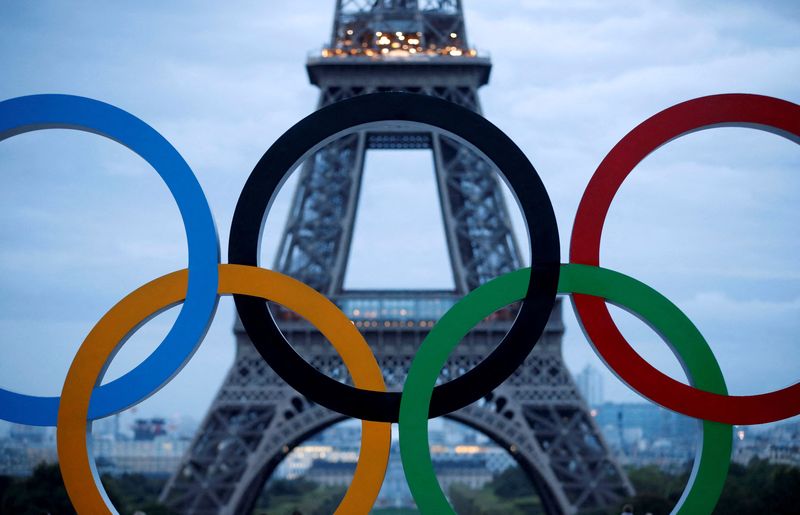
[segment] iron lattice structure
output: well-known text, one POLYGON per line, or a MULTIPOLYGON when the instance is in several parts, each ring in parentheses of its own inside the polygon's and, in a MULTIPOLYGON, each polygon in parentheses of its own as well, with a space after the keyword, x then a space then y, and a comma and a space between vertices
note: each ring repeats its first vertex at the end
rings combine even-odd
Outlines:
MULTIPOLYGON (((468 147, 443 134, 415 130, 361 131, 341 137, 318 151, 303 165, 274 268, 305 282, 333 299, 363 332, 377 358, 389 389, 400 390, 415 352, 432 325, 461 296, 490 279, 518 268, 522 262, 494 167, 468 147), (343 285, 366 151, 370 149, 427 149, 432 150, 447 242, 455 283, 455 291, 344 291, 343 285)), ((606 445, 561 357, 563 328, 559 301, 537 346, 519 369, 503 384, 480 401, 448 416, 483 432, 509 451, 533 481, 548 513, 567 514, 611 504, 633 490, 606 445)), ((308 59, 307 68, 311 82, 321 88, 319 107, 356 95, 380 91, 406 91, 436 96, 480 112, 477 90, 488 82, 491 62, 467 46, 460 0, 337 0, 332 42, 317 55, 308 59), (393 35, 388 43, 381 39, 385 33, 393 35)), ((180 467, 165 487, 161 500, 182 514, 248 514, 269 475, 294 446, 344 417, 315 404, 287 386, 261 359, 238 322, 235 329, 237 352, 235 362, 180 467)), ((348 380, 345 368, 330 344, 305 322, 275 307, 284 335, 313 365, 335 379, 348 380)), ((441 374, 444 381, 464 373, 489 353, 514 321, 511 308, 476 327, 459 346, 441 374)))

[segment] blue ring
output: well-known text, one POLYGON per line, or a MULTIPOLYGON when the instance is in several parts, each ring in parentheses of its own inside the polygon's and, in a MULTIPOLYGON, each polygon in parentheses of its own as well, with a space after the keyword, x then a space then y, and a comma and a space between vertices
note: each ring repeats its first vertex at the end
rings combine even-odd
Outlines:
MULTIPOLYGON (((99 134, 124 145, 148 162, 158 173, 169 189, 179 208, 188 240, 189 276, 186 300, 174 325, 156 350, 136 367, 121 377, 94 390, 90 404, 89 419, 97 419, 120 411, 153 394, 177 373, 193 354, 206 332, 217 307, 219 248, 217 232, 207 200, 192 170, 173 146, 153 128, 127 112, 105 103, 79 96, 46 94, 20 97, 0 102, 0 141, 22 133, 51 128, 68 128, 99 134)), ((41 397, 22 394, 0 388, 0 419, 29 425, 56 426, 59 397, 41 397)))

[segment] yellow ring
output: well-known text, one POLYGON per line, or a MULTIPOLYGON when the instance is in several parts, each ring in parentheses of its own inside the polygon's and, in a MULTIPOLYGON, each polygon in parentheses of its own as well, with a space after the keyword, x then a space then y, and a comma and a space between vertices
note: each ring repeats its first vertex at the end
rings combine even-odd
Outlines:
MULTIPOLYGON (((89 454, 87 442, 90 436, 91 424, 88 420, 88 410, 92 391, 101 381, 109 360, 132 332, 147 320, 167 308, 184 300, 187 287, 188 271, 182 270, 161 277, 144 285, 128 295, 101 318, 81 345, 69 369, 62 392, 58 414, 57 435, 58 458, 66 489, 77 512, 83 514, 117 513, 99 480, 94 461, 89 454)), ((329 300, 307 285, 280 273, 265 269, 241 265, 221 264, 219 268, 219 294, 244 294, 277 302, 308 320, 332 343, 349 371, 356 387, 376 391, 386 390, 379 366, 366 341, 348 318, 329 300)), ((352 482, 335 514, 368 514, 380 490, 388 463, 391 443, 391 423, 362 421, 361 450, 352 482)))

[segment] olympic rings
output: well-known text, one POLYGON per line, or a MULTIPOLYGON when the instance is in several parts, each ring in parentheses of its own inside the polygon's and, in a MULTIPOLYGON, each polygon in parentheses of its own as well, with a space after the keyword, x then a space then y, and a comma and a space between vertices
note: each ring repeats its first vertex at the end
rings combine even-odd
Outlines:
MULTIPOLYGON (((88 411, 92 390, 101 380, 109 359, 129 335, 143 322, 184 299, 187 285, 187 270, 182 270, 161 277, 135 290, 112 308, 91 331, 79 349, 69 370, 62 394, 57 427, 58 458, 67 491, 78 513, 116 513, 101 484, 87 447, 88 411)), ((282 274, 265 269, 233 265, 219 265, 219 295, 235 293, 265 298, 279 303, 301 315, 318 328, 337 350, 358 387, 381 391, 386 389, 380 369, 366 342, 350 320, 331 302, 308 286, 282 274)), ((391 426, 387 423, 362 421, 362 447, 352 483, 337 510, 338 514, 368 514, 379 492, 388 462, 391 443, 391 426)))
POLYGON ((252 172, 236 206, 229 245, 230 265, 220 265, 216 232, 206 199, 188 165, 168 142, 144 122, 113 106, 89 99, 63 95, 39 95, 0 101, 0 140, 29 131, 57 127, 78 129, 103 135, 130 148, 154 167, 172 192, 181 213, 189 245, 189 268, 154 280, 128 295, 101 318, 82 344, 68 372, 61 397, 35 397, 0 389, 0 419, 35 425, 57 425, 59 461, 70 497, 80 513, 109 513, 115 511, 100 484, 86 444, 91 420, 117 412, 152 394, 181 369, 199 344, 215 311, 218 295, 233 293, 240 318, 261 355, 283 380, 316 403, 362 420, 362 448, 353 481, 336 513, 368 513, 379 491, 388 461, 392 422, 399 420, 401 453, 408 482, 420 509, 427 513, 453 513, 435 479, 427 446, 427 418, 446 414, 480 399, 505 380, 525 359, 545 328, 558 292, 571 294, 578 316, 593 346, 611 369, 636 390, 669 409, 702 419, 703 437, 688 485, 675 510, 679 513, 708 513, 714 508, 727 475, 732 445, 732 425, 767 422, 800 414, 800 384, 763 395, 729 397, 719 366, 700 332, 672 303, 650 288, 629 277, 599 267, 599 247, 604 221, 613 197, 625 178, 642 159, 660 146, 691 131, 726 125, 754 126, 800 142, 800 106, 777 99, 752 95, 720 95, 692 100, 663 111, 638 126, 614 147, 593 176, 581 200, 572 234, 570 264, 560 265, 558 232, 551 202, 533 166, 509 138, 481 116, 445 101, 422 95, 386 93, 362 96, 323 108, 292 127, 266 152, 252 172), (530 239, 533 267, 506 274, 479 287, 450 309, 428 335, 413 362, 403 392, 387 392, 377 363, 359 331, 335 305, 308 286, 277 272, 257 268, 261 227, 273 196, 289 171, 323 145, 355 127, 376 127, 389 121, 443 130, 492 161, 506 177, 519 200, 528 226, 536 231, 530 239), (266 308, 266 300, 278 302, 312 322, 335 347, 353 377, 353 388, 329 378, 304 361, 286 341, 266 308), (496 310, 522 299, 522 305, 514 325, 495 351, 465 375, 435 388, 436 379, 449 354, 473 326, 496 310), (646 363, 627 343, 610 318, 606 301, 636 313, 664 337, 685 367, 691 387, 673 380, 646 363), (140 323, 185 299, 180 315, 166 338, 145 361, 119 379, 98 387, 111 355, 140 323))
MULTIPOLYGON (((440 372, 450 354, 469 330, 492 313, 524 297, 530 273, 526 268, 499 277, 477 288, 452 307, 433 328, 421 345, 412 363, 404 387, 400 410, 399 433, 402 462, 407 481, 420 512, 434 514, 455 513, 438 484, 429 452, 427 426, 431 393, 440 372)), ((598 267, 569 264, 562 267, 559 279, 559 293, 585 294, 599 297, 626 309, 640 317, 664 337, 682 363, 692 383, 723 395, 728 393, 722 374, 710 348, 698 330, 680 310, 654 290, 625 275, 598 267)), ((703 436, 689 482, 673 513, 683 514, 712 513, 721 492, 727 475, 732 447, 733 426, 703 420, 703 436)))
MULTIPOLYGON (((89 411, 90 419, 100 418, 122 410, 146 398, 166 383, 190 358, 204 336, 217 305, 217 265, 219 261, 219 247, 215 225, 205 196, 191 169, 170 143, 146 123, 119 108, 92 99, 66 95, 32 95, 0 102, 0 140, 31 131, 53 128, 70 128, 98 134, 118 142, 127 147, 144 159, 157 171, 168 187, 178 205, 187 235, 189 253, 189 279, 187 299, 173 327, 153 353, 127 374, 98 388, 89 411)), ((59 397, 39 397, 18 393, 0 388, 0 419, 23 424, 49 426, 56 425, 59 397)))
MULTIPOLYGON (((599 248, 603 226, 611 201, 624 180, 641 160, 665 143, 691 132, 721 126, 743 126, 773 132, 800 144, 800 106, 778 99, 755 95, 727 94, 698 98, 671 107, 651 117, 625 136, 603 160, 587 186, 577 212, 572 234, 570 262, 599 266, 599 248)), ((666 408, 694 417, 730 424, 759 424, 787 418, 800 413, 800 383, 770 393, 745 396, 729 396, 685 385, 662 373, 637 354, 617 328, 604 301, 597 297, 574 295, 573 300, 577 313, 594 348, 610 368, 633 389, 666 408)))
MULTIPOLYGON (((237 204, 230 231, 229 258, 230 263, 258 266, 259 247, 262 225, 273 196, 287 175, 314 150, 352 128, 384 122, 403 122, 441 129, 475 148, 497 166, 517 196, 527 225, 535 231, 530 239, 533 268, 529 284, 515 323, 493 352, 466 374, 434 389, 430 415, 437 416, 452 412, 477 400, 503 382, 529 354, 544 329, 554 304, 560 263, 558 230, 551 202, 543 185, 531 163, 513 142, 496 127, 478 114, 447 101, 424 95, 403 93, 381 93, 355 97, 320 109, 299 122, 280 137, 261 158, 248 179, 237 204)), ((400 392, 382 393, 360 390, 333 380, 305 361, 288 343, 270 314, 264 301, 234 295, 237 311, 250 339, 273 370, 295 389, 316 403, 352 417, 367 420, 397 422, 400 399, 400 392)))

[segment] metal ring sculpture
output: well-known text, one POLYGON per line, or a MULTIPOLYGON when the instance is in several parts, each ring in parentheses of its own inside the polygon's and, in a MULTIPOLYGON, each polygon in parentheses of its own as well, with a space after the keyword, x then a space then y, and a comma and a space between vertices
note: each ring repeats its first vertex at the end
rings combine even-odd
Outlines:
POLYGON ((153 394, 182 369, 200 343, 213 316, 220 295, 233 294, 239 315, 258 352, 283 379, 312 401, 362 421, 362 446, 354 478, 336 513, 369 513, 385 475, 391 441, 391 422, 399 422, 401 452, 406 478, 422 513, 453 513, 436 480, 428 448, 427 419, 449 413, 480 399, 505 380, 525 359, 545 327, 557 293, 570 295, 595 351, 629 386, 664 407, 702 420, 703 436, 690 480, 673 513, 711 513, 719 497, 729 468, 733 425, 774 421, 800 414, 800 383, 775 392, 751 396, 728 396, 722 373, 706 341, 688 318, 661 294, 634 279, 599 266, 600 235, 608 208, 623 180, 642 159, 666 142, 693 131, 725 125, 755 127, 800 142, 800 105, 764 96, 735 94, 702 97, 668 108, 639 125, 613 148, 593 176, 580 203, 573 230, 569 264, 560 264, 557 226, 550 199, 533 166, 511 140, 484 118, 455 104, 422 95, 383 93, 358 97, 325 108, 300 121, 273 144, 253 170, 236 205, 229 246, 230 264, 219 264, 218 241, 210 209, 195 176, 177 151, 149 125, 117 108, 91 99, 64 95, 34 95, 0 102, 0 139, 44 128, 72 128, 100 134, 126 145, 150 163, 171 190, 183 218, 189 246, 189 268, 163 276, 135 290, 106 313, 87 336, 71 365, 60 397, 36 397, 0 388, 0 419, 35 425, 56 425, 59 460, 68 494, 79 513, 116 513, 100 482, 86 444, 92 420, 121 411, 153 394), (482 285, 453 306, 429 332, 411 366, 402 394, 387 392, 377 362, 358 330, 334 304, 310 287, 280 273, 258 267, 260 232, 273 196, 289 171, 315 150, 350 129, 388 122, 410 123, 447 132, 491 160, 508 181, 534 234, 531 240, 532 267, 506 274, 482 285), (279 303, 314 324, 334 346, 352 375, 354 386, 345 385, 318 372, 292 349, 267 311, 265 300, 279 303), (453 349, 473 326, 495 311, 520 300, 522 304, 513 327, 491 355, 465 375, 435 388, 436 377, 453 349), (644 361, 620 334, 609 315, 607 301, 635 313, 663 336, 687 370, 691 387, 671 379, 644 361), (99 386, 110 358, 136 328, 164 309, 179 302, 184 304, 174 326, 156 350, 132 371, 107 385, 99 386))
MULTIPOLYGON (((498 167, 519 199, 524 217, 529 227, 534 227, 530 249, 533 265, 524 299, 515 324, 493 352, 466 374, 434 389, 431 416, 444 415, 477 401, 504 381, 527 356, 544 330, 555 301, 560 259, 558 231, 554 212, 545 188, 533 167, 521 151, 506 135, 480 115, 451 103, 427 96, 396 93, 358 97, 325 107, 303 119, 278 139, 259 161, 245 185, 236 207, 230 232, 229 259, 231 263, 258 266, 259 244, 262 226, 273 196, 284 179, 303 159, 325 143, 356 127, 388 121, 400 121, 442 130, 474 147, 498 167)), ((234 295, 238 313, 249 337, 261 355, 286 382, 315 402, 351 417, 378 421, 397 422, 401 393, 377 393, 351 387, 324 375, 293 350, 268 312, 265 301, 234 295)))

